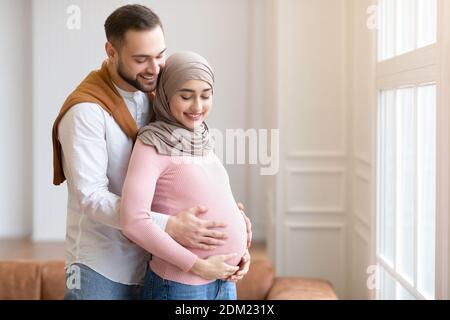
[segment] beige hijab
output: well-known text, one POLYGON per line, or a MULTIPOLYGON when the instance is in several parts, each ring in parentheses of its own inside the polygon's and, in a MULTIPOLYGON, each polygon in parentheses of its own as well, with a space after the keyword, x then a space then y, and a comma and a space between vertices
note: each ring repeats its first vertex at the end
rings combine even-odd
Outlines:
POLYGON ((139 132, 138 137, 144 144, 154 146, 159 154, 175 156, 205 156, 212 150, 214 145, 213 140, 210 135, 209 130, 205 122, 193 129, 189 129, 177 121, 172 115, 170 110, 169 101, 187 80, 201 80, 207 82, 213 90, 214 84, 214 75, 212 69, 203 57, 193 52, 181 52, 172 55, 167 59, 166 64, 159 77, 156 93, 156 98, 153 107, 155 115, 155 121, 144 127, 139 132))

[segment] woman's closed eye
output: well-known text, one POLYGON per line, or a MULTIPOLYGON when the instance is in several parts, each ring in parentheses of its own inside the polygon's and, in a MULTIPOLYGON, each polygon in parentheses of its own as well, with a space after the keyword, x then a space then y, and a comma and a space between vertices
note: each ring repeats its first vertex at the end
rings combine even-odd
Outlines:
MULTIPOLYGON (((193 98, 192 96, 181 96, 181 98, 186 101, 187 101, 193 98)), ((207 100, 209 99, 211 95, 206 95, 208 96, 201 96, 202 99, 207 100)))

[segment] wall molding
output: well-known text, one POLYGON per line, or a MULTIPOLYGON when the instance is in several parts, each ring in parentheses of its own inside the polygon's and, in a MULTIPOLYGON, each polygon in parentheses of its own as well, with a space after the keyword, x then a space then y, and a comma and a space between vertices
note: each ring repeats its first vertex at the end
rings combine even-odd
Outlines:
POLYGON ((288 159, 314 159, 318 158, 322 159, 340 159, 348 157, 346 151, 342 149, 343 150, 329 151, 325 152, 311 151, 296 151, 290 152, 287 156, 288 159))
POLYGON ((354 158, 359 162, 369 167, 373 166, 372 165, 369 157, 360 153, 356 152, 354 155, 354 158))
POLYGON ((369 174, 362 172, 364 171, 359 169, 361 168, 357 168, 354 172, 354 178, 361 180, 365 183, 370 184, 370 178, 369 174))
POLYGON ((357 222, 352 224, 352 228, 353 234, 366 244, 368 247, 370 244, 370 235, 365 235, 370 232, 370 226, 365 224, 365 222, 361 220, 359 220, 359 219, 355 214, 355 217, 357 217, 357 222), (365 231, 361 229, 366 229, 365 231))
POLYGON ((347 182, 347 176, 345 168, 334 167, 322 168, 305 168, 294 169, 290 168, 286 170, 286 175, 287 185, 289 190, 293 190, 292 181, 292 177, 296 175, 318 175, 331 176, 329 175, 339 176, 341 196, 338 203, 333 206, 307 206, 291 205, 288 192, 285 196, 287 206, 286 213, 291 214, 320 213, 324 213, 345 214, 346 210, 347 182))

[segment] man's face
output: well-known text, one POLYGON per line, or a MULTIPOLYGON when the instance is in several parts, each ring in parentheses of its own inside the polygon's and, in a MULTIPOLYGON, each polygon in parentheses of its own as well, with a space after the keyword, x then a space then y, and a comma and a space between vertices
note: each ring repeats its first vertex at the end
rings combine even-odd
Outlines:
POLYGON ((150 92, 156 89, 158 75, 161 69, 165 64, 165 53, 166 47, 162 30, 159 26, 149 31, 139 31, 129 30, 125 35, 124 40, 115 60, 116 69, 119 76, 128 84, 137 90, 144 92, 150 92))

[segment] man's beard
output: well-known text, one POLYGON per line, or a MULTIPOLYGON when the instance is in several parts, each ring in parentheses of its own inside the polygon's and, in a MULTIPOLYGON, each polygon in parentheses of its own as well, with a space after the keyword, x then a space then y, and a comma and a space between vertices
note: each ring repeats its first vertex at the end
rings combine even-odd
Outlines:
POLYGON ((128 76, 124 69, 123 65, 120 59, 119 60, 117 73, 126 82, 130 85, 138 90, 146 93, 151 92, 155 90, 156 86, 146 87, 140 83, 139 83, 138 79, 138 75, 135 76, 137 77, 133 79, 132 77, 128 76))

